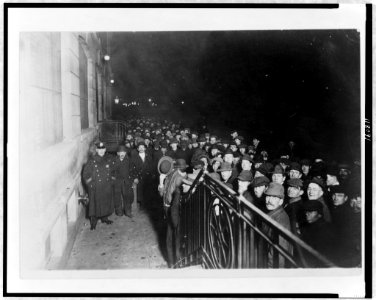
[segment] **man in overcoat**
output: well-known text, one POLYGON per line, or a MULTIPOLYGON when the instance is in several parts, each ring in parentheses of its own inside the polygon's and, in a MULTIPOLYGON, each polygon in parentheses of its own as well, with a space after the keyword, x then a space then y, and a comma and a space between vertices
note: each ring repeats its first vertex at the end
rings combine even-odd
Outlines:
POLYGON ((130 176, 130 160, 127 154, 127 150, 125 146, 119 145, 117 152, 117 157, 115 160, 113 171, 113 177, 115 177, 114 188, 114 199, 115 211, 116 215, 121 216, 124 214, 132 219, 131 205, 133 201, 132 183, 130 176))
POLYGON ((89 159, 83 170, 83 179, 85 182, 88 189, 89 201, 89 214, 91 226, 91 230, 95 229, 99 218, 103 223, 110 224, 113 222, 107 218, 112 214, 114 210, 112 195, 112 186, 115 178, 111 176, 112 169, 114 165, 114 161, 110 156, 106 154, 106 147, 103 142, 99 142, 96 146, 96 153, 93 157, 89 159))
POLYGON ((145 205, 145 198, 147 197, 146 190, 149 188, 148 184, 149 184, 153 163, 151 156, 146 153, 146 147, 144 143, 140 142, 137 146, 137 153, 132 154, 130 161, 130 173, 134 183, 137 185, 137 202, 139 208, 145 205))

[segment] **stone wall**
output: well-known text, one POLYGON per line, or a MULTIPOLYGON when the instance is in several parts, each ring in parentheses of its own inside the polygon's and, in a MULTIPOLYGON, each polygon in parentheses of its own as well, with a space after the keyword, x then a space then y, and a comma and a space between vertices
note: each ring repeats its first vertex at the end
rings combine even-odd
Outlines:
POLYGON ((78 227, 84 216, 83 207, 77 203, 79 195, 84 193, 81 182, 81 171, 88 157, 88 149, 97 135, 96 126, 99 117, 103 116, 106 105, 98 106, 101 111, 97 111, 97 95, 107 95, 100 89, 106 86, 105 78, 102 74, 106 74, 101 57, 103 49, 96 33, 34 32, 20 34, 20 203, 20 256, 22 270, 27 270, 59 267, 73 242, 78 227), (87 80, 88 112, 89 127, 81 130, 80 87, 81 80, 87 80), (79 47, 80 43, 84 50, 87 61, 87 78, 80 78, 79 65, 79 47), (96 78, 102 79, 101 84, 97 84, 96 78))

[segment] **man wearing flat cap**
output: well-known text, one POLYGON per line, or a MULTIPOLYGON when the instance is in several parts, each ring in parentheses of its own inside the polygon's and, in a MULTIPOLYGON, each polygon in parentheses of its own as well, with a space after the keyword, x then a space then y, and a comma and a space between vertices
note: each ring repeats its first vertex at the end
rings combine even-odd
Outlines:
MULTIPOLYGON (((290 221, 288 216, 283 207, 285 193, 284 188, 281 184, 275 182, 271 182, 265 192, 266 197, 265 202, 266 209, 268 210, 268 216, 274 220, 287 229, 290 230, 290 221)), ((268 255, 267 264, 269 268, 283 268, 287 267, 286 260, 282 255, 278 255, 278 260, 274 260, 274 248, 268 244, 267 247, 267 253, 268 255)), ((286 252, 292 254, 292 245, 285 239, 280 235, 278 243, 286 252)), ((270 238, 272 235, 272 230, 270 226, 265 223, 263 225, 263 230, 270 238)))
POLYGON ((295 178, 300 179, 302 176, 301 165, 297 162, 293 162, 290 164, 289 177, 291 179, 295 178))
POLYGON ((93 157, 89 159, 83 170, 83 179, 88 189, 89 201, 88 209, 91 227, 89 228, 92 230, 96 230, 97 220, 101 219, 102 223, 110 224, 113 222, 107 218, 114 212, 114 206, 112 196, 112 188, 115 177, 111 176, 114 163, 110 156, 106 154, 106 148, 105 143, 99 141, 96 145, 96 153, 93 157))
POLYGON ((127 155, 127 151, 125 146, 120 145, 117 150, 117 156, 114 161, 113 176, 116 178, 114 184, 114 194, 113 192, 115 210, 115 214, 119 216, 125 215, 131 218, 133 217, 131 210, 131 205, 133 201, 133 197, 132 184, 130 174, 130 170, 129 159, 127 155))
POLYGON ((287 189, 288 200, 284 207, 285 210, 288 215, 290 220, 291 230, 295 235, 300 235, 300 229, 303 223, 305 218, 303 214, 302 207, 303 203, 302 198, 303 192, 304 194, 303 187, 303 180, 296 178, 287 180, 288 191, 287 189))
POLYGON ((281 166, 282 165, 277 164, 274 168, 274 170, 272 174, 272 181, 279 184, 283 185, 284 183, 286 178, 284 170, 281 166))
POLYGON ((226 185, 232 189, 233 189, 233 185, 229 182, 229 180, 231 177, 233 172, 233 168, 232 168, 230 163, 226 162, 223 162, 220 167, 217 171, 218 172, 221 174, 222 182, 226 185))
POLYGON ((253 176, 251 172, 249 171, 243 170, 243 172, 242 170, 237 178, 238 180, 238 190, 239 196, 243 198, 247 201, 251 203, 254 203, 254 200, 251 194, 248 189, 248 188, 253 180, 253 176))
POLYGON ((241 169, 243 170, 252 171, 252 164, 253 162, 251 158, 248 154, 244 154, 242 157, 241 162, 241 169))
POLYGON ((260 177, 255 177, 253 181, 251 186, 252 186, 255 198, 255 205, 259 208, 265 212, 266 211, 265 202, 265 195, 264 193, 270 182, 270 180, 265 176, 258 176, 260 177))

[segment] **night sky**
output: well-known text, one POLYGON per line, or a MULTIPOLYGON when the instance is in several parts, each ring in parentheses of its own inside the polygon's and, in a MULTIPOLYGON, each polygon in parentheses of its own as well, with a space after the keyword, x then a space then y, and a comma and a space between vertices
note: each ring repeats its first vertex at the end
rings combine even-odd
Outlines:
POLYGON ((162 108, 165 103, 171 116, 180 117, 183 110, 183 122, 193 127, 201 119, 205 119, 210 128, 239 128, 248 140, 255 135, 260 135, 268 144, 281 143, 293 139, 303 147, 309 148, 316 153, 350 156, 352 159, 360 156, 360 48, 359 33, 354 30, 291 30, 289 31, 241 31, 113 33, 111 39, 111 64, 116 82, 113 90, 125 101, 139 100, 146 103, 150 97, 162 108))

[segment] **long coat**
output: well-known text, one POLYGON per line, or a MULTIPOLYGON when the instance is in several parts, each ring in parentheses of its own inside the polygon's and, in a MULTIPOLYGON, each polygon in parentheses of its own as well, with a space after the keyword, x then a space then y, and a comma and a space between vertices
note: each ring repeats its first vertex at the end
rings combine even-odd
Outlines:
POLYGON ((132 155, 130 161, 130 173, 132 181, 136 178, 140 181, 137 185, 137 202, 144 205, 145 195, 147 199, 150 192, 150 181, 153 164, 152 157, 145 152, 145 157, 144 162, 137 151, 137 154, 132 155))
POLYGON ((151 174, 153 163, 151 156, 146 153, 145 154, 145 158, 144 162, 138 153, 137 151, 136 153, 132 154, 130 160, 130 174, 132 179, 138 178, 140 180, 144 179, 146 177, 151 174))
MULTIPOLYGON (((333 229, 332 225, 325 221, 323 217, 313 223, 308 223, 304 225, 301 229, 301 239, 321 254, 331 260, 336 256, 335 233, 333 229)), ((322 263, 307 253, 305 253, 305 258, 308 264, 308 267, 314 268, 319 267, 325 267, 322 263)))
MULTIPOLYGON (((268 216, 290 231, 290 221, 288 216, 282 206, 274 210, 269 212, 268 216)), ((284 238, 280 235, 278 238, 278 242, 279 246, 283 248, 287 253, 292 254, 293 252, 292 244, 290 243, 284 238)), ((274 266, 273 258, 275 249, 270 245, 266 245, 267 257, 267 264, 269 268, 273 268, 274 266)), ((283 268, 287 267, 287 261, 282 255, 278 255, 278 267, 283 268)), ((262 231, 267 234, 272 239, 272 228, 268 224, 264 223, 262 227, 262 231)))
POLYGON ((96 154, 87 162, 84 168, 83 173, 83 178, 88 188, 89 200, 89 217, 102 217, 107 216, 112 214, 114 210, 112 195, 112 189, 113 181, 111 177, 111 174, 114 163, 113 159, 108 155, 106 154, 102 157, 96 154))
POLYGON ((114 184, 114 196, 113 194, 115 208, 115 212, 118 213, 124 205, 129 214, 130 205, 132 201, 133 193, 132 188, 132 184, 130 176, 130 160, 126 154, 122 162, 118 156, 114 160, 114 165, 113 169, 112 176, 116 178, 114 184))

